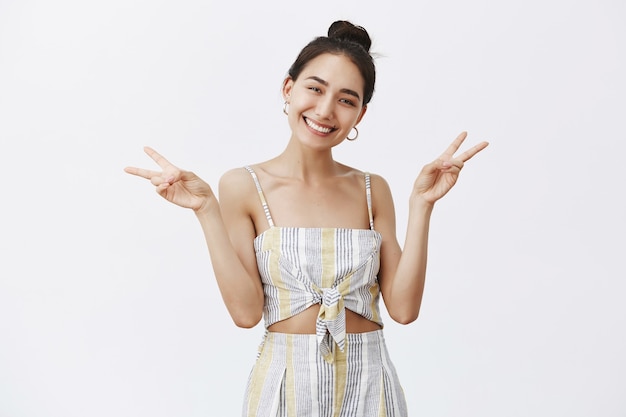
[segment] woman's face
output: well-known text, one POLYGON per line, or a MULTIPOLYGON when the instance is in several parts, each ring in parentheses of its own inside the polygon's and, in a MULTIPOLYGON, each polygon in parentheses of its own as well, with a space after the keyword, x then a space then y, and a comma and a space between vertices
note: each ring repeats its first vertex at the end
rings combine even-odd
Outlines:
POLYGON ((286 79, 283 86, 283 97, 289 104, 289 122, 293 135, 302 142, 312 147, 318 148, 329 148, 341 143, 349 134, 353 126, 359 123, 366 110, 362 103, 364 81, 358 68, 350 59, 342 55, 336 55, 327 53, 319 56, 309 62, 295 81, 290 78, 286 79))

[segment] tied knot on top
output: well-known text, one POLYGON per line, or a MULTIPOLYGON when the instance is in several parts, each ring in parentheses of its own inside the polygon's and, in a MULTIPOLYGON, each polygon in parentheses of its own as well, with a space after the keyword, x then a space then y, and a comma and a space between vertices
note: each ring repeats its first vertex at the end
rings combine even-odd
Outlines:
POLYGON ((321 305, 316 324, 316 333, 321 353, 325 360, 331 364, 333 361, 333 355, 330 342, 334 341, 342 352, 345 346, 346 332, 346 316, 344 302, 342 295, 336 288, 323 288, 320 301, 321 305))

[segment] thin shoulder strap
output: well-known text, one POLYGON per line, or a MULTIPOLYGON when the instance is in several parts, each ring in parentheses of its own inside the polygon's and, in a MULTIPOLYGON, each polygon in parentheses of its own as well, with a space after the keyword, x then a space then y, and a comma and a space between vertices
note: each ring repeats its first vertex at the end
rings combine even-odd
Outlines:
POLYGON ((372 207, 371 184, 370 176, 369 172, 365 172, 366 197, 367 202, 369 219, 370 227, 371 230, 374 230, 373 212, 372 207))
POLYGON ((262 205, 265 214, 270 227, 275 227, 264 195, 259 181, 257 175, 251 167, 246 165, 245 168, 251 175, 255 183, 262 205))

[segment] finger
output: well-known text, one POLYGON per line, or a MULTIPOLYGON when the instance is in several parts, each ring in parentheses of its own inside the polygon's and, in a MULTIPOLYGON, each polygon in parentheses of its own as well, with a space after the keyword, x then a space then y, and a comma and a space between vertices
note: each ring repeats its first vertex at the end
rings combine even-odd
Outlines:
POLYGON ((170 162, 156 151, 150 147, 146 146, 145 148, 144 146, 144 152, 154 160, 160 167, 164 169, 169 166, 174 166, 170 162))
POLYGON ((123 169, 126 173, 137 176, 147 179, 152 179, 153 177, 160 176, 161 172, 154 171, 135 167, 127 167, 123 169))
POLYGON ((170 177, 171 178, 165 178, 161 176, 154 176, 150 178, 150 180, 151 184, 158 187, 161 186, 168 186, 172 184, 174 180, 170 177))
POLYGON ((472 158, 474 156, 479 152, 486 148, 489 144, 488 142, 481 142, 468 150, 464 152, 455 158, 465 162, 472 158))
POLYGON ((459 171, 463 168, 464 164, 463 160, 456 158, 454 159, 446 160, 442 160, 440 163, 438 168, 443 171, 449 172, 454 171, 459 171))
POLYGON ((438 175, 438 173, 459 173, 464 165, 462 160, 456 159, 442 160, 444 159, 437 159, 432 162, 423 166, 422 170, 420 175, 438 175))
POLYGON ((453 156, 457 151, 467 136, 467 132, 465 132, 465 131, 460 133, 444 152, 442 155, 443 160, 444 159, 451 159, 453 156))
POLYGON ((168 182, 162 182, 158 184, 154 184, 156 185, 156 192, 161 195, 165 194, 164 193, 171 184, 168 182))

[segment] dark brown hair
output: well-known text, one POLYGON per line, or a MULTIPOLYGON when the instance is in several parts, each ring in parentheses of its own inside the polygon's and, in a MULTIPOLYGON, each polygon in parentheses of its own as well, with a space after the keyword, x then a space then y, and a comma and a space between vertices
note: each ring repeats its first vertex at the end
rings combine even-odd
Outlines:
POLYGON ((337 55, 344 55, 350 59, 358 68, 364 80, 364 92, 363 105, 367 105, 370 101, 374 93, 376 73, 374 61, 369 52, 371 45, 371 40, 367 32, 363 27, 357 26, 347 21, 334 21, 328 29, 328 36, 317 37, 304 47, 288 71, 289 76, 295 81, 302 71, 311 60, 325 53, 329 53, 337 55))

